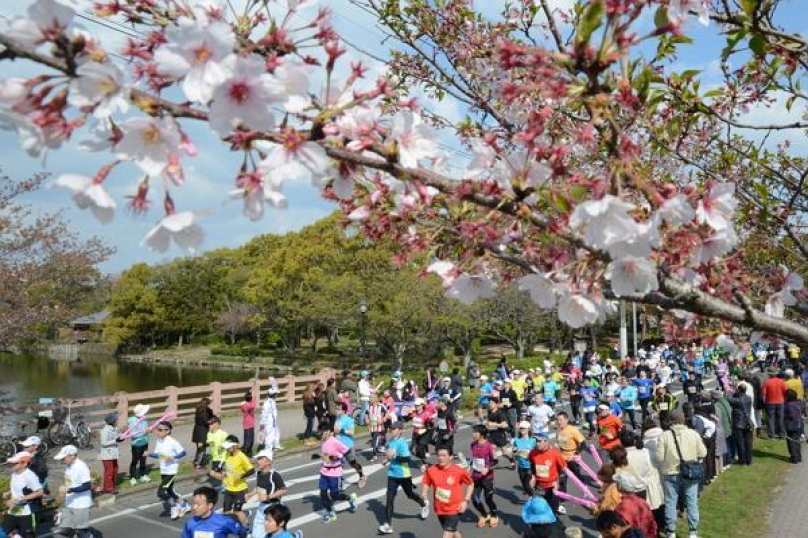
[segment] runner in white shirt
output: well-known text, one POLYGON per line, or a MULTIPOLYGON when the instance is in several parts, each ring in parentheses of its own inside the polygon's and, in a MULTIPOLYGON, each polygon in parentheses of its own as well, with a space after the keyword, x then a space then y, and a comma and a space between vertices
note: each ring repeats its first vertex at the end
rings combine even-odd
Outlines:
POLYGON ((92 505, 92 480, 89 468, 86 463, 78 458, 78 449, 72 445, 65 445, 55 457, 56 460, 63 460, 66 465, 64 483, 59 489, 59 494, 64 496, 64 503, 61 511, 60 534, 72 535, 74 533, 80 538, 88 538, 93 535, 89 529, 89 512, 92 505))
POLYGON ((549 433, 549 422, 554 415, 554 411, 551 407, 544 403, 543 396, 537 393, 534 397, 534 403, 528 407, 527 412, 530 422, 532 435, 535 435, 539 433, 549 433))
POLYGON ((157 433, 157 439, 154 450, 149 457, 159 459, 161 481, 156 494, 163 501, 164 511, 160 516, 165 517, 170 515, 172 519, 178 519, 190 511, 191 507, 188 502, 180 500, 179 494, 174 490, 174 486, 179 467, 179 460, 187 455, 185 449, 170 435, 173 427, 170 422, 164 421, 159 423, 156 429, 157 433))
POLYGON ((20 536, 24 538, 31 538, 35 536, 36 524, 35 514, 31 507, 31 502, 35 501, 43 496, 42 486, 36 474, 27 467, 33 459, 29 452, 24 451, 16 454, 8 459, 6 463, 13 465, 10 483, 10 496, 6 502, 7 513, 4 520, 3 529, 10 537, 20 536))

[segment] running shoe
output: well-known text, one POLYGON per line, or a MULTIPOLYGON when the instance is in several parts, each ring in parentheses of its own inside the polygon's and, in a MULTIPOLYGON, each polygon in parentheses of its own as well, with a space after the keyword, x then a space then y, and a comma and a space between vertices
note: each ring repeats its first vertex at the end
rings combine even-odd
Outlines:
POLYGON ((381 534, 393 534, 393 530, 389 523, 385 523, 378 527, 378 532, 381 534))
POLYGON ((150 477, 148 475, 144 475, 139 479, 140 483, 149 483, 152 481, 150 477))
POLYGON ((558 508, 558 514, 565 515, 567 514, 567 510, 563 505, 559 505, 558 508))
POLYGON ((181 505, 180 505, 178 513, 179 513, 178 517, 181 518, 185 516, 188 512, 190 512, 191 508, 190 504, 186 502, 185 502, 181 505))
POLYGON ((337 520, 337 514, 333 511, 331 511, 326 513, 326 514, 323 518, 323 522, 327 524, 333 522, 337 520))
POLYGON ((175 505, 171 507, 170 512, 170 516, 172 520, 175 520, 179 518, 180 508, 180 507, 175 505))
POLYGON ((489 518, 487 517, 481 517, 480 516, 476 525, 477 528, 481 528, 485 527, 489 520, 489 518))
POLYGON ((422 520, 426 520, 428 518, 430 510, 429 507, 429 502, 425 500, 425 505, 421 508, 420 517, 422 520))
POLYGON ((349 506, 349 512, 354 514, 357 510, 358 496, 355 492, 350 495, 348 500, 349 506))
POLYGON ((493 517, 491 517, 489 521, 489 524, 491 528, 496 528, 498 525, 499 518, 495 516, 493 517))
POLYGON ((139 483, 137 478, 133 477, 129 480, 130 486, 134 486, 138 484, 139 483))
POLYGON ((357 486, 359 489, 363 489, 366 485, 366 478, 364 475, 360 477, 359 478, 357 486))

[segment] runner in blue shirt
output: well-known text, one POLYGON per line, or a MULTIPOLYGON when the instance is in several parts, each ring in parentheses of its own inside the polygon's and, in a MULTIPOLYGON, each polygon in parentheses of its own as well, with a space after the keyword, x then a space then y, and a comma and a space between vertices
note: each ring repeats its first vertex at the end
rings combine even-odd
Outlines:
POLYGON ((201 536, 209 538, 226 538, 232 535, 244 538, 248 535, 248 529, 243 526, 230 516, 213 511, 218 498, 218 492, 210 486, 203 486, 193 491, 192 509, 193 517, 186 522, 182 533, 181 538, 195 538, 201 536))
POLYGON ((582 398, 582 409, 584 413, 584 417, 586 422, 589 427, 589 435, 592 436, 597 431, 596 420, 596 411, 598 403, 599 392, 593 380, 585 377, 585 384, 580 391, 582 398))
POLYGON ((275 504, 265 509, 264 529, 266 533, 265 538, 302 538, 302 531, 291 532, 287 530, 287 526, 291 518, 291 511, 286 505, 280 504, 275 504))
POLYGON ((530 430, 531 424, 527 421, 523 421, 518 424, 518 434, 512 441, 513 450, 517 463, 517 470, 520 481, 523 488, 523 494, 528 497, 532 497, 533 489, 530 485, 530 481, 532 477, 532 466, 529 457, 531 450, 536 447, 537 442, 535 438, 530 436, 530 430))
POLYGON ((625 417, 627 417, 633 430, 637 428, 635 417, 635 400, 637 399, 638 393, 637 389, 632 385, 628 383, 628 379, 624 378, 621 378, 620 383, 621 385, 618 394, 619 402, 625 417))
POLYGON ((556 394, 559 389, 559 387, 555 380, 551 379, 547 379, 543 384, 543 395, 544 401, 549 407, 554 407, 556 402, 556 394))
POLYGON ((391 525, 394 507, 394 501, 399 487, 401 487, 408 498, 416 502, 421 508, 420 518, 425 521, 429 514, 429 505, 413 488, 412 473, 409 466, 411 454, 408 442, 401 438, 403 423, 397 420, 391 424, 389 431, 389 438, 386 448, 389 463, 387 484, 385 521, 378 529, 379 534, 394 534, 391 525))
POLYGON ((647 373, 644 371, 640 371, 639 376, 633 382, 636 387, 637 395, 637 399, 641 408, 642 414, 642 421, 644 422, 649 416, 648 406, 653 395, 653 381, 647 377, 647 373))

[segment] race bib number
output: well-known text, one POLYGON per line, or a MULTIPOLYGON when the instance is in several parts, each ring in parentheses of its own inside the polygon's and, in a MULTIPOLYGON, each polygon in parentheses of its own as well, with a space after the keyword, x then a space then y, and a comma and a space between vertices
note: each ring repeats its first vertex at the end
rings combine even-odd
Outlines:
POLYGON ((215 533, 212 531, 194 531, 193 538, 215 538, 215 533))
POLYGON ((259 497, 264 496, 267 494, 267 490, 264 488, 256 488, 257 494, 258 492, 259 497))
POLYGON ((502 398, 502 405, 505 406, 510 406, 511 404, 510 399, 508 398, 502 398))
POLYGON ((667 411, 669 408, 669 404, 664 402, 659 404, 659 409, 663 411, 667 411))
POLYGON ((445 430, 448 429, 447 419, 439 418, 437 420, 437 428, 441 430, 445 430))
POLYGON ((536 463, 535 468, 535 475, 540 478, 548 478, 550 474, 550 465, 548 464, 541 465, 536 463))
POLYGON ((527 450, 519 450, 517 453, 518 456, 522 458, 527 458, 529 454, 529 451, 527 450))
POLYGON ((435 497, 438 502, 446 504, 450 503, 451 491, 443 488, 436 488, 435 493, 435 497))
POLYGON ((558 435, 557 437, 557 441, 559 445, 559 446, 564 447, 568 444, 568 440, 566 436, 558 435))
POLYGON ((23 511, 23 507, 19 506, 14 506, 9 510, 9 514, 14 515, 22 515, 23 511))
POLYGON ((485 459, 481 458, 474 458, 472 464, 472 469, 476 471, 481 472, 486 469, 486 464, 485 459))

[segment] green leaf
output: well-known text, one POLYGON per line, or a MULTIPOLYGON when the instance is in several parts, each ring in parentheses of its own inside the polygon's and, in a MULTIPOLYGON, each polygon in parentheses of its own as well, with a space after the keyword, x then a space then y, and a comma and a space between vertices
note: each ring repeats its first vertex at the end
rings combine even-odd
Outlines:
POLYGON ((762 35, 756 34, 749 40, 749 46, 752 51, 758 56, 764 56, 765 52, 765 48, 766 42, 762 35))
POLYGON ((746 15, 751 18, 756 10, 760 0, 740 0, 741 7, 746 15))
POLYGON ((654 19, 655 26, 658 28, 661 27, 666 26, 670 21, 667 8, 666 6, 660 6, 656 11, 654 19))
POLYGON ((594 0, 586 7, 576 29, 576 44, 579 45, 587 44, 590 40, 592 34, 597 28, 601 26, 603 17, 605 11, 601 0, 594 0))

